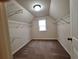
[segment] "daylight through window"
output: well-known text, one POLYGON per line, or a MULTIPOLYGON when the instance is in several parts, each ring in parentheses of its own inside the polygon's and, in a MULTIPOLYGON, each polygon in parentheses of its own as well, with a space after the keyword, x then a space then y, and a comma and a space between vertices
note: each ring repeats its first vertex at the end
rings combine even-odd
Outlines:
POLYGON ((39 27, 39 31, 46 31, 46 20, 40 20, 38 21, 39 27))

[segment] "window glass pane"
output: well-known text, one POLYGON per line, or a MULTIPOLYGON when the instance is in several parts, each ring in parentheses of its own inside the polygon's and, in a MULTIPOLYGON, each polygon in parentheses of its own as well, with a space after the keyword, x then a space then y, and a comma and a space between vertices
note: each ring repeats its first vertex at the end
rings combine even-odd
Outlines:
POLYGON ((39 20, 39 31, 46 31, 46 20, 39 20))
POLYGON ((46 24, 45 25, 46 21, 47 20, 39 20, 39 24, 40 26, 43 25, 45 26, 46 24))

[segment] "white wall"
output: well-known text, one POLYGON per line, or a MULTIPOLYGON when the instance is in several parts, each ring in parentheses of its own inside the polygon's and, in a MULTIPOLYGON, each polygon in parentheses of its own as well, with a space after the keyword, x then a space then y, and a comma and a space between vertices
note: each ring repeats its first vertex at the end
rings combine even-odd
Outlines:
POLYGON ((12 22, 9 22, 9 30, 11 42, 11 48, 12 46, 11 50, 12 48, 12 53, 14 54, 16 52, 25 45, 32 39, 31 36, 31 28, 29 24, 25 23, 26 24, 12 22))
POLYGON ((71 41, 68 41, 67 38, 70 37, 71 37, 70 31, 70 27, 71 28, 69 23, 70 19, 69 20, 70 16, 69 18, 70 12, 70 0, 51 0, 50 9, 50 16, 54 17, 58 23, 57 24, 59 25, 57 25, 58 39, 61 44, 71 56, 71 41))
POLYGON ((68 39, 70 36, 70 23, 66 23, 69 22, 70 21, 70 17, 65 17, 67 18, 60 19, 60 21, 59 21, 57 26, 58 34, 58 40, 61 44, 66 50, 71 56, 71 41, 68 40, 68 39), (62 21, 64 20, 67 21, 67 22, 62 21))
POLYGON ((73 37, 77 38, 78 40, 78 0, 70 0, 70 13, 71 19, 72 25, 71 23, 72 27, 72 31, 73 37))
POLYGON ((25 45, 31 40, 32 40, 31 31, 31 24, 30 24, 32 20, 33 16, 26 10, 20 6, 17 2, 13 1, 9 1, 11 2, 7 2, 9 3, 5 5, 8 5, 6 7, 7 11, 6 9, 8 17, 9 31, 11 43, 12 54, 13 54, 23 47, 25 45), (23 10, 21 11, 17 12, 19 11, 17 10, 23 10))
POLYGON ((72 43, 72 54, 71 59, 78 59, 78 0, 70 0, 70 11, 71 23, 71 35, 73 40, 72 43))
MULTIPOLYGON (((77 0, 70 0, 70 6, 69 4, 70 8, 70 24, 64 23, 66 24, 63 24, 59 22, 58 27, 57 25, 58 31, 58 39, 59 41, 69 54, 70 54, 71 58, 72 59, 78 59, 78 6, 77 2, 78 4, 77 0), (68 37, 72 37, 72 41, 68 41, 67 39, 68 37)), ((68 19, 66 18, 65 18, 66 21, 68 19)), ((63 20, 64 20, 64 19, 63 19, 63 20)))
POLYGON ((32 28, 32 39, 56 39, 57 37, 57 26, 55 22, 55 20, 48 16, 44 17, 42 17, 33 19, 32 28), (38 20, 42 20, 40 19, 46 19, 47 25, 46 23, 47 27, 47 31, 41 32, 39 31, 38 20))

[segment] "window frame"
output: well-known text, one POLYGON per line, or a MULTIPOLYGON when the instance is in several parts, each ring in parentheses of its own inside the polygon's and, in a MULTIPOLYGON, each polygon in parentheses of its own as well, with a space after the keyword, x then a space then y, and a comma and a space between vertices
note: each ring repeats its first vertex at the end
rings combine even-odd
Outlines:
POLYGON ((39 32, 43 32, 47 31, 47 20, 46 19, 40 19, 42 20, 38 20, 38 28, 39 32), (45 21, 45 25, 44 25, 45 30, 40 29, 44 26, 42 25, 40 25, 40 21, 41 22, 44 20, 45 21), (42 26, 42 27, 41 28, 41 26, 42 26))

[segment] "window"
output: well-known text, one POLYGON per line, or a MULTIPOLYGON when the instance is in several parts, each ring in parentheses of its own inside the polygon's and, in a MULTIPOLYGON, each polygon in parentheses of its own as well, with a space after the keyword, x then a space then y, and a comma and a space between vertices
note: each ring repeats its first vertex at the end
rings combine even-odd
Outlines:
POLYGON ((46 20, 40 20, 38 21, 39 27, 39 31, 46 31, 46 20))

